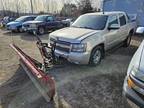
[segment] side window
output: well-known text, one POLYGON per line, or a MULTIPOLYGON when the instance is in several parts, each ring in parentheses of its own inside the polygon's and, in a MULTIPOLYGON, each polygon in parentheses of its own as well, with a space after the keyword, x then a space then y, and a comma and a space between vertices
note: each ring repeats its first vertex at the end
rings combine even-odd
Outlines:
POLYGON ((126 25, 126 19, 124 15, 122 14, 119 15, 120 22, 120 26, 122 26, 126 25))
POLYGON ((33 17, 29 17, 28 20, 31 21, 35 19, 33 17))
POLYGON ((52 22, 54 20, 52 16, 48 16, 50 17, 47 17, 47 22, 52 22))
POLYGON ((31 21, 35 19, 33 17, 29 17, 25 19, 27 20, 25 21, 31 21))
POLYGON ((114 24, 117 25, 119 25, 118 17, 115 15, 111 15, 113 16, 109 16, 108 20, 109 24, 108 22, 109 25, 107 26, 110 26, 114 24))

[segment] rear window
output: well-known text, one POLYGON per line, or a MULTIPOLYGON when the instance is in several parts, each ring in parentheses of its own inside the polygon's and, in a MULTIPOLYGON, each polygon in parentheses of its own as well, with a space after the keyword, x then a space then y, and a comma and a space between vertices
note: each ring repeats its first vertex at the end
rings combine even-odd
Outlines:
POLYGON ((119 15, 120 22, 120 26, 122 26, 126 25, 126 19, 124 15, 122 14, 119 15))
POLYGON ((39 16, 35 18, 35 21, 46 21, 47 17, 48 16, 39 16))

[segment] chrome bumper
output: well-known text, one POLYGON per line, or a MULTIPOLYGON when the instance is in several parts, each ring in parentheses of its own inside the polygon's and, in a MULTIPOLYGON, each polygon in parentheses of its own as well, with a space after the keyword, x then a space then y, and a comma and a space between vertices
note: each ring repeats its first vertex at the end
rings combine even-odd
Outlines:
POLYGON ((73 52, 68 53, 57 50, 55 50, 55 55, 58 57, 62 57, 66 59, 70 62, 77 64, 88 64, 89 62, 90 54, 87 52, 83 53, 79 53, 73 52))
POLYGON ((130 101, 131 106, 136 106, 136 108, 142 108, 144 105, 144 100, 139 96, 138 95, 133 89, 128 87, 127 81, 127 77, 126 76, 124 83, 123 90, 123 94, 129 101, 130 99, 129 103, 130 101))

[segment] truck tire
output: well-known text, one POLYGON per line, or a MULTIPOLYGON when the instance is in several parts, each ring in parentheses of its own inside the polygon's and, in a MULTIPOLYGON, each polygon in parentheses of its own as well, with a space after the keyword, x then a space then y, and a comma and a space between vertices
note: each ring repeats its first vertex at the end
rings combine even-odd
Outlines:
POLYGON ((39 27, 38 30, 38 34, 43 35, 45 33, 45 29, 43 27, 39 27))
POLYGON ((101 61, 103 57, 104 53, 102 46, 98 46, 94 48, 91 54, 90 58, 89 63, 91 66, 95 66, 99 64, 101 61))
POLYGON ((124 45, 122 46, 127 47, 130 45, 131 41, 131 40, 133 33, 131 33, 133 32, 129 33, 129 35, 125 41, 124 40, 124 45))

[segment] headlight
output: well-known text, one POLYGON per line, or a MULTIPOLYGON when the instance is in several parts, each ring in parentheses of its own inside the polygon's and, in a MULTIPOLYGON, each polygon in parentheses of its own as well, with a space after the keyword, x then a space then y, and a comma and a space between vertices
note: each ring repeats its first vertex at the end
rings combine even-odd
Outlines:
POLYGON ((131 88, 135 88, 136 86, 133 81, 132 81, 130 77, 128 77, 127 84, 128 82, 128 87, 131 88))
POLYGON ((144 81, 144 72, 135 67, 133 67, 131 71, 131 75, 140 80, 140 81, 144 81))
POLYGON ((85 52, 86 51, 86 47, 87 47, 86 43, 81 43, 77 44, 72 44, 72 48, 71 51, 74 52, 85 52))
POLYGON ((38 26, 35 24, 30 24, 31 29, 32 28, 36 28, 38 26))

